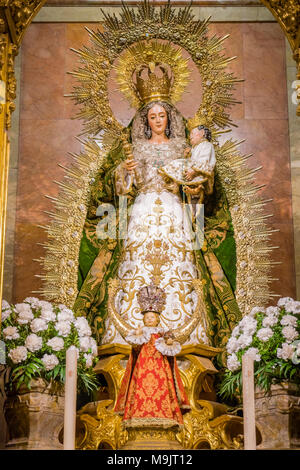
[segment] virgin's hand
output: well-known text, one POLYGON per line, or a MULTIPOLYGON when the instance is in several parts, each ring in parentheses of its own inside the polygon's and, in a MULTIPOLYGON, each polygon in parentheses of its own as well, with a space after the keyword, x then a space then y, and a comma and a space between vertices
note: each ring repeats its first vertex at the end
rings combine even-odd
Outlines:
POLYGON ((195 171, 192 169, 190 169, 185 172, 185 177, 187 181, 189 181, 195 177, 196 175, 195 171))
POLYGON ((134 170, 137 166, 138 164, 139 163, 132 159, 128 159, 126 160, 125 160, 123 164, 125 169, 130 172, 134 171, 134 170))

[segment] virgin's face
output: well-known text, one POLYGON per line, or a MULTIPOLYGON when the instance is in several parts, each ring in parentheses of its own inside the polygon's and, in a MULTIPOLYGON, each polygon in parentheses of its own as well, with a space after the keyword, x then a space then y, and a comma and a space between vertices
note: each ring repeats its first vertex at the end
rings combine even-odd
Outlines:
POLYGON ((154 134, 160 135, 164 133, 167 126, 168 120, 167 113, 165 109, 160 105, 156 104, 148 111, 148 116, 147 114, 149 126, 154 134))

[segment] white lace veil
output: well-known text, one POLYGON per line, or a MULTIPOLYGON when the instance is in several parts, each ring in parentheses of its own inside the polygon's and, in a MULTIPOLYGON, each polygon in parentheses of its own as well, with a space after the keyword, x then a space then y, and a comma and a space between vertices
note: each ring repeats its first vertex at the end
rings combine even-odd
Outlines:
POLYGON ((166 110, 168 114, 169 122, 170 139, 180 139, 185 141, 185 128, 183 118, 182 116, 176 108, 168 103, 161 101, 154 101, 143 107, 142 109, 138 110, 133 120, 131 135, 133 144, 137 143, 137 141, 147 141, 148 139, 145 134, 145 127, 147 120, 147 114, 149 110, 156 104, 163 106, 166 110))

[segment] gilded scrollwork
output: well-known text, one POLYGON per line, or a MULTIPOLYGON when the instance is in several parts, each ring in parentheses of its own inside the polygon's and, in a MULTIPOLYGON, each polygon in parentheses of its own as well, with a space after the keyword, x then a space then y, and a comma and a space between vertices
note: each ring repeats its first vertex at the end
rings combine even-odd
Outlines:
POLYGON ((0 6, 5 7, 5 14, 10 32, 12 38, 14 43, 19 46, 22 40, 25 31, 28 26, 32 21, 34 17, 45 3, 46 0, 8 0, 0 2, 0 6))
POLYGON ((116 414, 109 408, 112 403, 112 400, 106 400, 99 402, 97 407, 96 416, 92 416, 88 413, 84 413, 84 408, 79 416, 79 420, 84 429, 82 440, 77 439, 77 443, 76 448, 82 450, 95 450, 101 448, 101 444, 106 446, 111 449, 115 450, 123 446, 128 439, 128 434, 122 425, 122 418, 116 414))

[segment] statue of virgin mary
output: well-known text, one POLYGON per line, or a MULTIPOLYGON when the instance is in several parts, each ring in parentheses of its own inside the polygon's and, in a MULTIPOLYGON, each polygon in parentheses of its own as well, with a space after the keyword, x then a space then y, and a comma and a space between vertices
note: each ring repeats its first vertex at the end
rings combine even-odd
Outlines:
POLYGON ((205 217, 203 243, 194 243, 198 228, 191 224, 191 211, 186 210, 186 194, 188 190, 173 179, 164 176, 160 169, 183 156, 188 144, 188 132, 194 127, 203 128, 203 121, 199 117, 188 124, 172 102, 172 86, 174 78, 165 65, 160 63, 143 64, 136 72, 132 87, 141 105, 127 129, 128 140, 117 139, 95 179, 93 186, 80 248, 78 285, 79 291, 74 307, 76 313, 87 317, 100 344, 127 343, 108 312, 109 291, 108 286, 111 279, 117 280, 120 288, 114 301, 120 316, 129 328, 137 328, 142 325, 143 318, 137 300, 138 289, 153 283, 166 292, 166 305, 160 316, 160 325, 171 330, 183 328, 193 318, 197 302, 197 294, 194 288, 194 281, 198 280, 201 286, 203 305, 196 325, 184 344, 205 344, 221 348, 240 317, 240 312, 235 299, 235 249, 232 225, 227 203, 218 175, 215 175, 214 190, 208 192, 204 199, 205 217), (102 221, 106 223, 110 205, 114 206, 113 217, 117 227, 116 237, 99 235, 102 221))

